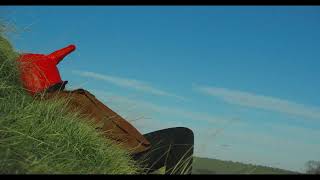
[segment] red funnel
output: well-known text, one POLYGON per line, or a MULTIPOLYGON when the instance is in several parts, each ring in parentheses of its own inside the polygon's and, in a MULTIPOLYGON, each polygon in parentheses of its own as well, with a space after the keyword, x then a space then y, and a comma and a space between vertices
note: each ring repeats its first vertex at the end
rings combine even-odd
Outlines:
POLYGON ((40 54, 32 54, 30 53, 21 55, 19 59, 18 58, 20 73, 20 77, 22 81, 23 85, 30 94, 33 95, 36 93, 41 92, 54 85, 58 83, 62 83, 59 71, 57 65, 64 57, 76 49, 75 45, 70 45, 62 49, 56 51, 48 55, 40 54))

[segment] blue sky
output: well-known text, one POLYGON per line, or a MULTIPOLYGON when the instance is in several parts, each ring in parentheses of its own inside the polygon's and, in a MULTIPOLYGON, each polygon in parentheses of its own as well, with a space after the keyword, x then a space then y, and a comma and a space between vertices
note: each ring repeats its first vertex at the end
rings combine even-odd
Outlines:
POLYGON ((134 124, 143 133, 176 126, 184 126, 193 129, 195 133, 195 153, 199 156, 270 166, 299 171, 304 171, 306 160, 320 160, 320 144, 318 138, 320 134, 320 86, 318 82, 320 75, 320 7, 296 6, 259 6, 134 6, 51 6, 1 6, 0 17, 10 24, 14 24, 15 28, 8 36, 18 51, 47 54, 72 43, 78 48, 58 65, 63 79, 69 81, 68 89, 81 88, 88 89, 100 99, 134 124))

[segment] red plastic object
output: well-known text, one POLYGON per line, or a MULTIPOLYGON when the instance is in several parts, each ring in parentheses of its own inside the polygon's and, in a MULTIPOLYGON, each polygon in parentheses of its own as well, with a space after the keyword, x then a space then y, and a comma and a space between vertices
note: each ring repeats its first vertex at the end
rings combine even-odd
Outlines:
POLYGON ((48 55, 40 54, 30 54, 32 53, 22 54, 18 59, 19 65, 20 75, 24 88, 32 95, 39 92, 43 91, 51 86, 62 82, 59 71, 57 65, 61 60, 70 53, 75 50, 76 46, 74 45, 70 45, 66 47, 56 51, 48 55))

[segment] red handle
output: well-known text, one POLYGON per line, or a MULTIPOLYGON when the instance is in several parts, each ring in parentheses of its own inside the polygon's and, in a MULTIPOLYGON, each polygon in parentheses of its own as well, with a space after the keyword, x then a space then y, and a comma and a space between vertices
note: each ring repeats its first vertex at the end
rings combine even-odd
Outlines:
POLYGON ((72 44, 66 47, 56 51, 48 55, 48 57, 54 61, 55 61, 56 65, 57 64, 66 56, 76 49, 76 46, 72 44))

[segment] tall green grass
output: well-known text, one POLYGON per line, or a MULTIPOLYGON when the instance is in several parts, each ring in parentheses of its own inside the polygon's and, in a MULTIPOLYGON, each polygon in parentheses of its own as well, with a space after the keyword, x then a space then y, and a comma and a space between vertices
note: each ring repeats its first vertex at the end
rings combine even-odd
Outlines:
POLYGON ((22 88, 19 78, 19 73, 17 69, 16 58, 20 55, 14 51, 10 43, 4 36, 2 29, 0 32, 0 173, 3 174, 52 174, 125 174, 134 174, 138 172, 138 168, 127 152, 111 141, 103 137, 102 134, 96 131, 94 126, 87 121, 84 117, 80 117, 77 113, 68 113, 64 108, 67 102, 62 100, 46 101, 37 101, 30 97, 22 88))

